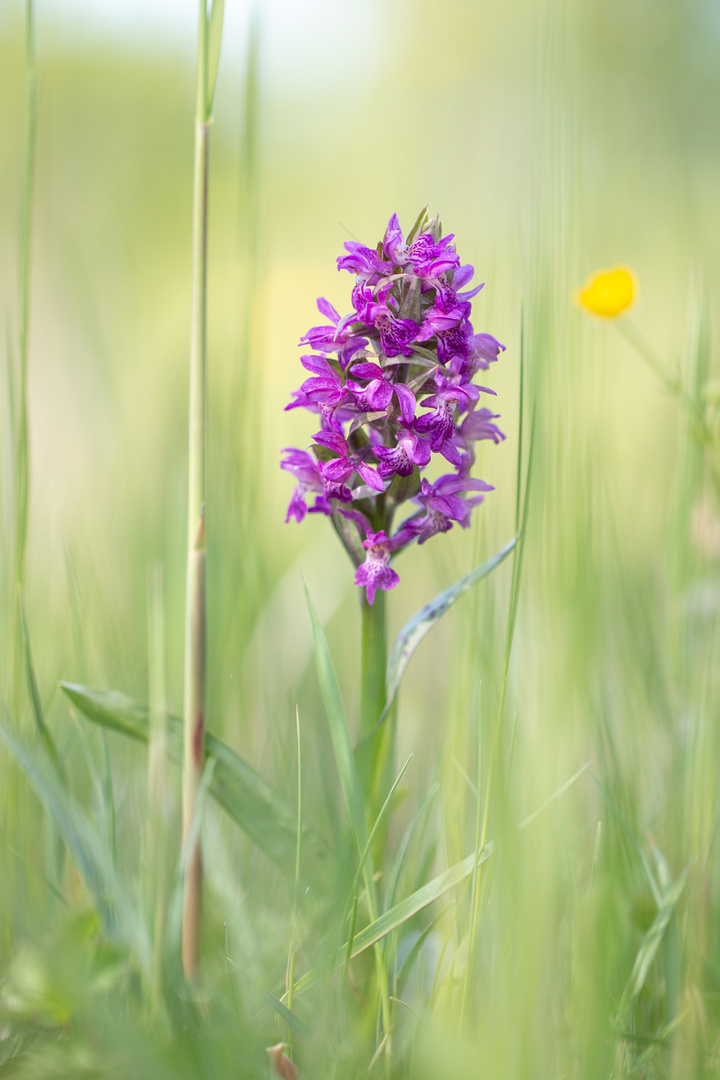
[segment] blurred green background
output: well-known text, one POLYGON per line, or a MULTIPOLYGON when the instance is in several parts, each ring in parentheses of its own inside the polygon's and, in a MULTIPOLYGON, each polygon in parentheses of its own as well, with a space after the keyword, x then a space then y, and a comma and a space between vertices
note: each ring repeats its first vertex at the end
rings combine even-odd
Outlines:
MULTIPOLYGON (((307 814, 330 835, 337 830, 337 790, 314 668, 301 576, 305 576, 331 644, 351 724, 357 720, 359 625, 351 567, 325 519, 283 525, 293 480, 278 468, 280 448, 309 441, 308 417, 281 410, 303 377, 296 341, 316 321, 316 296, 347 311, 351 279, 334 268, 346 238, 375 245, 394 210, 407 230, 427 202, 486 286, 474 303, 474 327, 495 334, 508 348, 489 377, 507 442, 481 448, 476 473, 495 485, 467 534, 457 530, 403 556, 389 610, 392 633, 423 603, 509 540, 514 526, 520 308, 524 304, 530 401, 537 407, 534 489, 504 738, 506 774, 494 822, 522 820, 587 762, 605 792, 585 773, 499 859, 479 932, 482 968, 473 1037, 438 1038, 422 1064, 429 1074, 513 1077, 714 1076, 720 984, 718 872, 712 846, 718 811, 717 682, 720 520, 682 412, 614 327, 581 313, 572 296, 591 271, 624 262, 641 283, 633 322, 690 383, 720 276, 720 13, 711 0, 380 0, 361 6, 339 1, 294 9, 270 2, 257 8, 258 78, 248 94, 249 14, 238 10, 222 57, 211 149, 210 233, 209 726, 294 798, 296 702, 306 738, 307 814), (657 844, 673 879, 690 872, 675 926, 681 957, 676 1001, 659 951, 632 1024, 648 1042, 625 1040, 610 1023, 655 907, 630 829, 650 862, 657 844), (679 1017, 679 1045, 664 1035, 646 1064, 636 1064, 666 1019, 679 1017)), ((33 231, 30 357, 31 499, 26 605, 42 699, 67 756, 75 790, 94 814, 90 761, 101 760, 100 737, 71 716, 56 686, 64 678, 147 698, 147 567, 161 562, 165 573, 168 704, 181 713, 192 169, 193 47, 174 13, 129 28, 38 2, 38 149, 33 231)), ((440 782, 428 867, 453 863, 473 847, 474 799, 462 773, 473 774, 480 682, 487 742, 501 675, 509 575, 505 566, 457 606, 421 647, 402 685, 398 758, 414 753, 394 827, 399 836, 433 781, 440 782)), ((7 367, 17 347, 17 232, 22 174, 24 69, 21 4, 5 0, 0 18, 0 306, 7 367)), ((15 854, 42 866, 42 823, 37 804, 5 760, 0 945, 3 967, 22 942, 41 943, 56 916, 41 877, 15 854)), ((213 933, 221 940, 224 872, 252 919, 258 969, 281 981, 288 898, 271 868, 236 837, 228 842, 238 861, 211 878, 213 933)), ((110 737, 121 861, 132 879, 145 803, 144 754, 110 737)), ((12 445, 2 443, 3 620, 0 627, 2 686, 10 686, 12 646, 12 445)))

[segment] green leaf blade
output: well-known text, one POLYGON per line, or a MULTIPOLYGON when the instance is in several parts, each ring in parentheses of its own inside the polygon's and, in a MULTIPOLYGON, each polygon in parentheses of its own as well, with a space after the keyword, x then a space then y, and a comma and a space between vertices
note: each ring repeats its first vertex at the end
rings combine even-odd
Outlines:
POLYGON ((150 955, 150 940, 132 896, 115 874, 108 852, 83 812, 63 785, 53 764, 44 748, 34 747, 12 731, 6 723, 0 720, 0 738, 15 759, 32 789, 49 815, 53 818, 68 850, 94 901, 95 907, 107 934, 129 947, 145 971, 149 971, 150 955))
POLYGON ((485 563, 471 571, 435 597, 406 622, 396 637, 388 664, 387 675, 387 700, 383 714, 383 718, 390 709, 406 669, 417 647, 445 613, 474 585, 492 572, 513 550, 516 546, 518 538, 514 537, 494 556, 485 563))
MULTIPOLYGON (((212 796, 249 837, 290 879, 294 878, 297 846, 297 811, 279 791, 266 781, 222 740, 208 732, 206 736, 206 753, 217 761, 209 791, 212 796)), ((61 684, 62 689, 79 711, 91 722, 141 742, 148 741, 149 716, 147 707, 116 691, 94 691, 79 685, 65 682, 61 684)), ((303 875, 309 884, 319 885, 326 879, 331 852, 329 846, 311 826, 305 823, 303 827, 303 875)), ((183 738, 182 721, 176 717, 167 716, 167 749, 169 758, 179 766, 183 765, 183 738)))

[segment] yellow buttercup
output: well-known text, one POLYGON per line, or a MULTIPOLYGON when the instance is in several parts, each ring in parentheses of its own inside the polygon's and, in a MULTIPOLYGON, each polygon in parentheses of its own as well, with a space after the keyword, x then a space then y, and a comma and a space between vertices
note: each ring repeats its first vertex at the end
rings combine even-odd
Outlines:
POLYGON ((634 276, 628 268, 620 266, 610 270, 597 273, 590 278, 588 282, 577 294, 578 303, 587 310, 597 315, 608 318, 615 317, 630 307, 637 295, 637 284, 634 276))

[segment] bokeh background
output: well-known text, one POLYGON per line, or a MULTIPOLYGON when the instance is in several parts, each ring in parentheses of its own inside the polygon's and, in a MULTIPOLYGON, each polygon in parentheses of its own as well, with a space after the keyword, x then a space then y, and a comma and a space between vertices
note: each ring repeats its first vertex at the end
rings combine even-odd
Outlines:
MULTIPOLYGON (((346 238, 375 245, 394 210, 407 229, 427 202, 486 285, 474 304, 474 326, 495 334, 508 348, 489 377, 507 441, 481 449, 476 473, 496 486, 472 525, 405 554, 390 605, 391 632, 440 589, 500 548, 514 528, 520 322, 524 310, 529 399, 537 411, 533 496, 507 720, 507 755, 515 757, 506 799, 520 820, 588 761, 628 824, 661 845, 674 874, 699 865, 708 925, 699 945, 684 924, 684 995, 715 967, 717 875, 706 862, 716 814, 715 655, 720 553, 714 505, 695 469, 682 412, 612 324, 592 319, 574 304, 574 291, 593 270, 622 263, 632 267, 641 286, 633 321, 668 362, 689 373, 720 279, 720 8, 710 0, 322 0, 268 0, 254 8, 229 0, 211 146, 210 267, 209 725, 281 786, 293 787, 296 702, 307 734, 308 813, 321 822, 332 816, 336 787, 312 661, 303 574, 328 632, 351 722, 357 721, 359 629, 351 567, 325 520, 283 524, 293 479, 278 469, 280 448, 309 442, 308 417, 282 408, 302 379, 297 340, 317 319, 316 296, 347 310, 351 278, 334 267, 346 238)), ((171 710, 181 712, 185 537, 195 4, 37 0, 38 136, 33 228, 30 357, 31 505, 26 600, 38 678, 52 727, 69 738, 76 725, 56 687, 61 678, 147 697, 147 567, 162 563, 165 578, 168 692, 171 710)), ((534 1074, 508 1023, 478 1035, 498 1075, 547 1075, 580 1030, 587 1033, 632 966, 648 891, 631 868, 599 787, 584 774, 513 855, 486 925, 487 941, 512 941, 514 975, 501 987, 541 1064, 534 1074), (607 871, 601 899, 587 884, 598 857, 607 871)), ((507 566, 463 600, 423 644, 405 678, 399 710, 400 759, 413 752, 402 821, 435 780, 443 792, 437 859, 453 862, 468 850, 471 793, 462 776, 474 768, 480 685, 487 718, 497 703, 509 582, 507 566)), ((0 12, 0 351, 11 366, 17 331, 17 255, 24 112, 22 4, 4 0, 0 12)), ((16 888, 1 897, 3 955, 43 925, 42 883, 15 867, 16 888)), ((144 799, 143 756, 114 740, 110 745, 128 862, 144 799)), ((11 560, 4 560, 0 666, 7 686, 12 652, 11 560)), ((3 551, 12 550, 12 447, 4 437, 1 494, 3 551)), ((248 903, 266 894, 271 872, 243 848, 240 876, 248 903)), ((579 1053, 585 1077, 607 1075, 613 1052, 588 1037, 579 1053)), ((24 812, 12 824, 13 848, 40 835, 28 792, 24 812)), ((88 784, 78 738, 68 755, 80 793, 88 784)), ((702 1006, 711 1029, 713 990, 702 1006)))

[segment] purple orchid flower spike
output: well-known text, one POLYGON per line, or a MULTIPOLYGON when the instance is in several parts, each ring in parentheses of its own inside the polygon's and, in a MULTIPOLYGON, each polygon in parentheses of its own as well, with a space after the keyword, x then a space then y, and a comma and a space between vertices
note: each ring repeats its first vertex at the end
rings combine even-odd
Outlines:
POLYGON ((302 521, 309 511, 329 515, 356 568, 356 583, 365 590, 369 606, 378 593, 394 588, 400 579, 390 564, 410 542, 424 543, 432 536, 468 525, 473 508, 481 503, 492 486, 470 476, 478 440, 499 442, 505 437, 495 423, 499 415, 478 405, 481 395, 495 391, 475 384, 474 377, 497 360, 504 347, 492 334, 475 332, 471 322, 472 301, 484 286, 472 286, 474 267, 460 262, 453 235, 443 236, 438 218, 429 221, 425 211, 408 237, 403 234, 397 214, 392 214, 380 243, 375 248, 348 241, 337 267, 355 274, 348 314, 342 315, 324 297, 316 302, 327 323, 311 328, 300 341, 315 351, 300 358, 308 374, 286 409, 302 408, 319 416, 322 430, 315 434, 312 450, 287 449, 282 465, 296 480, 286 520, 302 521), (432 483, 424 473, 438 457, 454 469, 432 483), (393 519, 401 506, 412 506, 415 501, 415 512, 393 533, 393 519))

